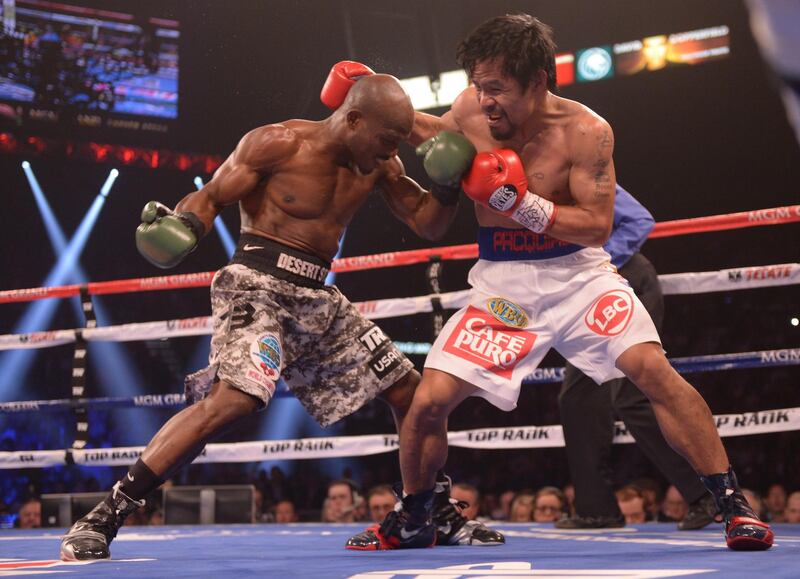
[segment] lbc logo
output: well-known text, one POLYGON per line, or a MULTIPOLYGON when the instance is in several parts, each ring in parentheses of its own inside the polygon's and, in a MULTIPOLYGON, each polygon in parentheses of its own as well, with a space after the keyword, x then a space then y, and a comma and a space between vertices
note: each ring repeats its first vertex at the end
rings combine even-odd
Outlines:
POLYGON ((626 328, 632 317, 634 303, 631 295, 623 290, 612 290, 600 296, 590 307, 585 318, 586 325, 594 332, 603 336, 614 336, 622 333, 626 328))

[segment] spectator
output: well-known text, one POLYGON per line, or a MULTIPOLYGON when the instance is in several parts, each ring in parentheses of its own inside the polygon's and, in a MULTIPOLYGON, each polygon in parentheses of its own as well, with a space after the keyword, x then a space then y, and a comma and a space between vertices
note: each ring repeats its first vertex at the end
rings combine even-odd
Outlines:
POLYGON ((270 471, 270 475, 268 491, 268 497, 271 502, 276 503, 288 498, 288 487, 284 473, 278 466, 273 466, 270 471))
POLYGON ((298 518, 296 512, 294 504, 288 500, 284 500, 277 503, 274 508, 274 519, 275 523, 284 524, 297 522, 298 518))
POLYGON ((790 494, 787 500, 786 508, 784 512, 785 516, 785 522, 790 523, 800 523, 800 491, 797 491, 790 494))
POLYGON ((265 508, 264 491, 258 486, 254 486, 253 497, 253 523, 267 523, 272 522, 271 519, 270 513, 266 512, 265 508))
POLYGON ((533 520, 536 522, 553 522, 559 520, 565 513, 566 499, 562 491, 556 487, 551 486, 547 486, 540 489, 536 494, 534 499, 533 520))
POLYGON ((494 520, 510 520, 511 504, 516 495, 515 491, 507 490, 500 495, 498 508, 491 513, 491 518, 494 520))
POLYGON ((785 517, 784 512, 787 502, 787 495, 786 490, 782 484, 772 484, 769 488, 764 502, 769 515, 769 520, 773 522, 785 522, 785 517))
POLYGON ((451 498, 467 503, 469 505, 460 511, 462 515, 469 520, 473 520, 477 519, 479 508, 479 503, 480 497, 479 492, 475 486, 467 483, 457 483, 452 486, 451 493, 451 498))
POLYGON ((370 520, 378 523, 382 522, 387 514, 394 509, 397 499, 390 485, 379 485, 370 489, 367 495, 367 501, 370 520))
POLYGON ((124 525, 127 526, 144 526, 149 524, 150 515, 147 510, 147 506, 143 505, 135 511, 125 520, 124 525))
POLYGON ((152 526, 159 526, 164 524, 164 520, 163 511, 160 509, 155 509, 150 515, 148 520, 148 524, 152 526))
POLYGON ((36 498, 32 498, 25 502, 20 508, 18 516, 19 518, 19 528, 26 529, 37 528, 41 528, 41 502, 36 498))
POLYGON ((357 509, 363 501, 354 483, 345 479, 340 479, 329 483, 326 504, 323 510, 323 521, 328 522, 349 523, 357 521, 357 509))
POLYGON ((326 497, 323 502, 320 519, 323 522, 336 522, 331 500, 326 497))
POLYGON ((664 517, 657 520, 662 520, 678 522, 683 520, 688 510, 688 505, 678 489, 672 484, 666 491, 664 500, 661 505, 661 512, 664 517))
POLYGON ((644 499, 645 508, 647 521, 658 521, 660 516, 661 506, 663 495, 662 487, 652 478, 643 477, 635 480, 628 486, 634 486, 640 491, 644 499))
POLYGON ((636 524, 645 523, 647 519, 646 500, 642 490, 633 485, 627 485, 616 492, 617 501, 621 512, 625 518, 626 524, 636 524))
POLYGON ((510 505, 509 513, 508 522, 531 522, 533 518, 534 494, 530 491, 521 491, 515 495, 510 505))
POLYGON ((480 506, 478 512, 482 515, 479 520, 491 520, 494 514, 499 508, 498 498, 496 493, 486 493, 480 495, 480 506))

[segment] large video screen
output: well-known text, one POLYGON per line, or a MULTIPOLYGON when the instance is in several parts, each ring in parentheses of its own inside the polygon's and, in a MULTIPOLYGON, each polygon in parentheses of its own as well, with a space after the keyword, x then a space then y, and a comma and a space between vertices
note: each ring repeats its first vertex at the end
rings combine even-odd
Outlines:
POLYGON ((18 117, 46 121, 72 116, 82 125, 125 126, 124 116, 151 117, 155 119, 174 119, 178 116, 179 25, 177 21, 130 14, 44 0, 3 0, 1 5, 3 28, 0 38, 0 100, 7 102, 18 117))

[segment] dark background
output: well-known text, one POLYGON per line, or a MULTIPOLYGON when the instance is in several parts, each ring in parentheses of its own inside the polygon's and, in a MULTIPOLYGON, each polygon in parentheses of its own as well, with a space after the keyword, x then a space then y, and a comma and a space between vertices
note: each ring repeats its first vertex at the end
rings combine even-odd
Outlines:
MULTIPOLYGON (((331 1, 83 1, 79 4, 180 20, 181 29, 179 117, 167 136, 118 131, 77 134, 86 140, 227 155, 242 135, 255 126, 292 118, 322 119, 326 112, 317 95, 332 63, 350 58, 402 78, 455 69, 454 51, 459 40, 484 19, 505 12, 528 11, 554 27, 559 50, 565 51, 724 24, 731 29, 731 56, 719 61, 564 87, 560 95, 582 102, 610 121, 616 136, 615 160, 618 180, 646 206, 658 221, 800 204, 800 154, 772 80, 751 37, 744 4, 729 0, 653 2, 649 0, 488 2, 475 0, 331 1)), ((664 342, 669 355, 698 355, 799 346, 800 330, 789 325, 789 318, 800 314, 796 285, 779 288, 668 298, 664 342)), ((194 173, 123 167, 80 260, 91 281, 161 275, 138 255, 132 242, 141 207, 150 198, 172 205, 193 189, 194 173)), ((798 226, 794 224, 649 241, 643 251, 662 274, 798 261, 798 226)), ((39 287, 56 260, 17 156, 0 156, 0 289, 39 287)), ((568 482, 563 450, 476 452, 453 449, 448 470, 487 489, 521 488, 568 482), (512 479, 486 475, 502 468, 512 479)), ((717 414, 800 405, 797 368, 742 370, 689 376, 717 414)), ((68 238, 96 195, 111 166, 41 156, 29 160, 68 238)), ((725 442, 745 484, 761 489, 774 480, 800 487, 800 438, 796 432, 729 439, 725 442)), ((141 376, 143 392, 176 392, 202 338, 124 344, 141 376)), ((209 314, 207 289, 101 297, 110 324, 209 314)), ((377 196, 361 209, 347 231, 342 255, 349 256, 429 246, 392 217, 377 196)), ((504 414, 480 400, 470 400, 452 416, 451 430, 502 424, 557 424, 556 385, 524 387, 518 410, 504 414)), ((41 351, 23 384, 0 383, 0 400, 68 397, 72 346, 41 351)), ((353 301, 427 294, 423 265, 340 275, 336 283, 353 301)), ((41 448, 58 448, 71 444, 71 417, 66 414, 45 425, 39 416, 0 417, 5 448, 25 449, 21 430, 35 435, 41 448)), ((155 431, 136 418, 149 410, 122 410, 93 417, 103 428, 95 444, 144 444, 155 431)), ((397 477, 396 454, 366 460, 302 462, 286 468, 338 472, 344 463, 364 480, 397 477)), ((376 402, 340 424, 333 432, 357 434, 393 431, 388 411, 376 402)), ((214 233, 174 273, 217 270, 227 258, 214 233)), ((426 315, 379 322, 394 339, 423 341, 431 338, 426 315)), ((471 208, 463 203, 456 223, 438 246, 475 242, 476 224, 471 208)), ((621 482, 642 474, 657 476, 631 445, 619 449, 621 482)), ((466 287, 467 262, 445 263, 445 292, 466 287)), ((237 428, 230 440, 258 437, 264 421, 277 419, 271 409, 237 428)), ((114 376, 91 370, 88 389, 91 395, 112 395, 114 376)), ((0 310, 0 333, 10 333, 27 305, 11 303, 0 310)), ((64 299, 51 328, 76 327, 73 307, 64 299)), ((410 175, 426 183, 410 147, 400 151, 410 175)), ((238 212, 230 207, 222 215, 232 232, 238 231, 238 212)), ((211 479, 230 467, 203 470, 211 479)), ((552 354, 544 362, 545 367, 562 363, 552 354)), ((150 415, 165 418, 170 413, 157 411, 150 415)))

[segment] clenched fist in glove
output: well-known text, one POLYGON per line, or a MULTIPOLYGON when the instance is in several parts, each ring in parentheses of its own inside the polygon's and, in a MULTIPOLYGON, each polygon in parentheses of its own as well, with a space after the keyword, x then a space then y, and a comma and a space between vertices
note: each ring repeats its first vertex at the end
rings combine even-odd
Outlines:
POLYGON ((542 233, 550 228, 555 219, 557 208, 551 201, 528 191, 528 183, 524 168, 519 157, 514 151, 507 149, 497 149, 490 152, 483 152, 476 155, 469 172, 462 181, 463 191, 473 200, 511 218, 527 228, 537 233, 542 233))
POLYGON ((161 203, 154 201, 150 201, 144 206, 141 217, 142 222, 136 231, 136 244, 139 251, 149 262, 161 268, 170 268, 175 266, 187 255, 194 250, 199 240, 205 232, 205 226, 195 214, 190 212, 176 213, 161 203))

